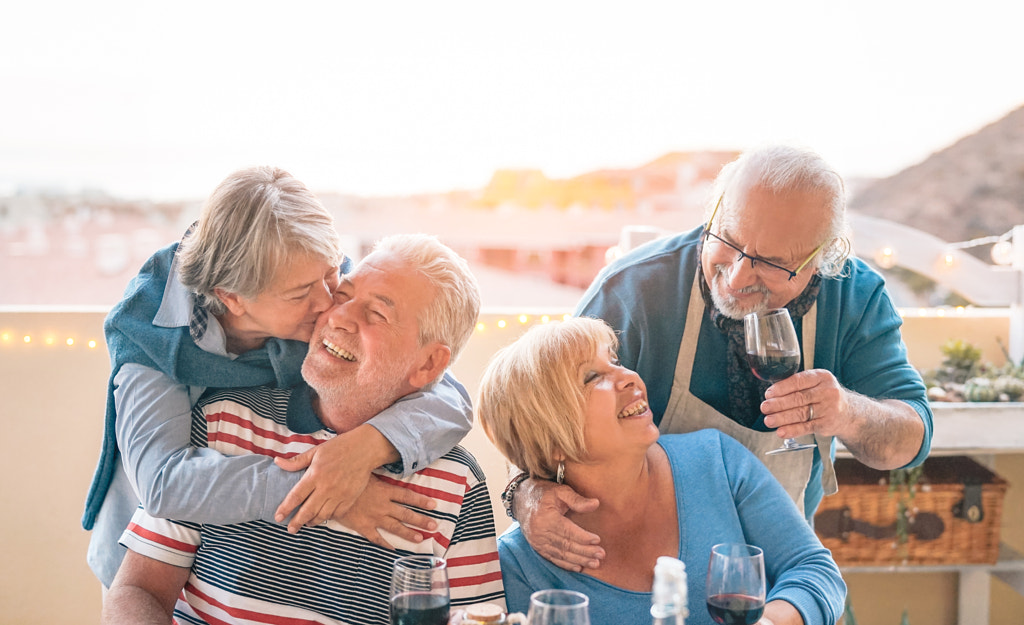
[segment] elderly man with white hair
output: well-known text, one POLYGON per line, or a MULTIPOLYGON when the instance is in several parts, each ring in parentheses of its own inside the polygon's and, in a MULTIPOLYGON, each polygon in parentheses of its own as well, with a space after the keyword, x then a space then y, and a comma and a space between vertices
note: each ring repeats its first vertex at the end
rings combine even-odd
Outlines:
MULTIPOLYGON (((901 320, 884 287, 884 280, 861 260, 849 257, 843 180, 817 153, 788 146, 770 146, 745 153, 721 170, 709 201, 705 224, 684 233, 645 244, 605 268, 582 298, 576 314, 604 319, 619 333, 621 362, 647 382, 650 404, 661 433, 679 433, 714 427, 740 441, 764 462, 810 521, 823 496, 837 491, 833 462, 837 438, 861 462, 881 470, 922 464, 930 449, 932 418, 923 382, 909 362, 900 332, 901 320), (745 360, 743 317, 749 312, 786 307, 801 339, 802 371, 773 384, 756 379, 745 360), (766 456, 788 437, 815 445, 811 450, 766 456)), ((601 566, 600 538, 573 525, 563 516, 567 510, 587 511, 598 505, 561 486, 534 480, 512 481, 505 499, 534 549, 570 571, 601 566)))
MULTIPOLYGON (((381 537, 396 549, 390 550, 335 521, 289 533, 286 527, 266 520, 229 525, 198 524, 153 518, 140 508, 121 540, 129 551, 104 601, 104 623, 207 622, 211 623, 296 622, 380 624, 389 623, 389 579, 396 558, 415 553, 446 558, 454 607, 485 601, 505 604, 490 500, 482 471, 467 450, 457 447, 407 478, 381 467, 373 478, 427 495, 433 501, 417 512, 431 518, 433 529, 412 541, 383 529, 381 537)), ((268 386, 210 391, 193 411, 193 443, 231 455, 289 456, 310 449, 358 426, 403 397, 435 384, 465 345, 473 331, 479 310, 479 290, 466 262, 449 249, 427 235, 402 235, 385 239, 340 283, 335 305, 318 319, 301 372, 312 393, 268 386), (290 410, 294 404, 305 404, 310 410, 290 410)))

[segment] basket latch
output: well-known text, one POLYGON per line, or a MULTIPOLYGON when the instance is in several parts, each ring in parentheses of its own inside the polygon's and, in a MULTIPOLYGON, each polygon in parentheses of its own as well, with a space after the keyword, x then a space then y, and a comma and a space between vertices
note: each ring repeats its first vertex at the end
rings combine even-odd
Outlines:
POLYGON ((855 530, 855 521, 852 517, 850 510, 848 506, 841 507, 843 508, 820 511, 815 517, 814 522, 814 528, 821 537, 828 538, 838 538, 844 543, 849 541, 851 532, 855 530))
POLYGON ((984 511, 982 505, 982 495, 983 485, 980 480, 969 478, 964 480, 963 489, 964 496, 962 500, 953 505, 952 510, 953 517, 963 519, 971 523, 980 523, 984 518, 984 511))

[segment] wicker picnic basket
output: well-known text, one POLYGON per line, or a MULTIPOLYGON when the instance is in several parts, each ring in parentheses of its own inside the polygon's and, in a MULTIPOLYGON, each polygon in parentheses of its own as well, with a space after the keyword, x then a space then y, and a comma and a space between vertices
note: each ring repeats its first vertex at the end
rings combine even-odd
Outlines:
POLYGON ((1003 500, 1007 486, 1006 481, 969 457, 955 456, 927 458, 913 499, 906 499, 909 516, 903 531, 908 540, 902 546, 897 539, 897 514, 899 493, 889 493, 889 472, 871 469, 852 459, 840 458, 835 463, 840 492, 823 500, 815 517, 815 530, 840 566, 866 566, 965 564, 993 564, 998 557, 1003 500))

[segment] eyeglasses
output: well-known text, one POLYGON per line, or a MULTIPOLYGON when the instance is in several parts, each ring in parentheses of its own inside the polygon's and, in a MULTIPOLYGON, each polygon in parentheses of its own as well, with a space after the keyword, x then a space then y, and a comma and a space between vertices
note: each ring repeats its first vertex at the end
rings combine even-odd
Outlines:
POLYGON ((742 249, 711 232, 711 226, 723 199, 724 193, 718 200, 711 216, 704 229, 705 242, 709 236, 717 242, 731 249, 740 255, 732 262, 746 258, 750 261, 752 269, 764 280, 781 280, 784 274, 787 281, 791 280, 796 277, 798 273, 808 265, 811 261, 824 247, 825 242, 818 246, 795 270, 791 270, 778 264, 745 253, 742 249))

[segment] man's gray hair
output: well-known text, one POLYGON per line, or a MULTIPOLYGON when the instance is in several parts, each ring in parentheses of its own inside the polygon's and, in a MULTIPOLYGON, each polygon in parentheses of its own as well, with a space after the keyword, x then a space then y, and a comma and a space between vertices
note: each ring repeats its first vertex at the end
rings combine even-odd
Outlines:
POLYGON ((304 253, 337 266, 343 258, 340 238, 335 228, 333 217, 304 185, 285 171, 274 167, 261 166, 236 171, 221 182, 204 205, 195 231, 183 241, 179 248, 181 282, 197 297, 198 303, 215 315, 223 314, 227 309, 214 292, 217 288, 248 298, 255 297, 266 289, 274 278, 277 270, 298 253, 304 253))
POLYGON ((723 198, 718 215, 736 215, 737 202, 742 202, 752 188, 761 188, 777 193, 788 191, 817 192, 822 194, 831 213, 831 220, 828 226, 827 242, 816 260, 818 272, 824 277, 835 277, 841 275, 845 262, 851 253, 850 230, 846 218, 846 194, 843 179, 822 157, 813 151, 784 145, 772 145, 745 152, 736 160, 724 166, 715 181, 706 216, 708 219, 716 203, 723 198))
POLYGON ((480 310, 480 296, 478 283, 465 260, 433 236, 424 234, 400 234, 387 237, 377 242, 372 251, 393 254, 423 274, 435 288, 435 297, 431 304, 418 319, 420 346, 435 341, 449 347, 451 354, 450 363, 454 363, 474 331, 480 310))

